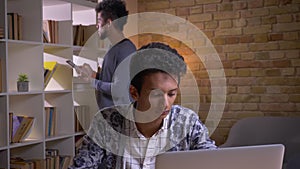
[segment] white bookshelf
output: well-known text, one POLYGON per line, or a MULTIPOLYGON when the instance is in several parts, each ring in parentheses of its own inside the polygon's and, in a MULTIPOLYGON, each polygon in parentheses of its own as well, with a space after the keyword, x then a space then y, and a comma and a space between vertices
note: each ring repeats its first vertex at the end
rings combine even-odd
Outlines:
MULTIPOLYGON (((64 62, 68 59, 73 59, 74 48, 77 52, 79 47, 73 47, 73 24, 91 25, 95 26, 96 20, 96 14, 94 8, 96 4, 89 1, 79 0, 0 0, 0 27, 5 29, 5 37, 0 40, 0 55, 2 71, 2 90, 0 93, 0 168, 10 168, 10 157, 20 157, 26 159, 45 159, 46 155, 45 148, 59 149, 59 155, 75 155, 75 137, 85 133, 75 133, 74 122, 74 111, 73 74, 73 70, 64 62), (26 140, 20 143, 9 143, 9 112, 19 115, 33 116, 35 119, 33 126, 26 140), (17 13, 22 16, 22 32, 23 38, 20 40, 13 40, 8 38, 8 26, 7 13, 17 13), (43 43, 43 20, 51 20, 58 21, 58 43, 43 43), (57 108, 56 132, 54 136, 49 137, 45 135, 45 106, 53 106, 57 108), (48 85, 44 89, 44 84, 43 65, 44 61, 57 61, 59 65, 48 85), (22 93, 18 92, 16 81, 19 73, 24 73, 28 74, 29 80, 29 91, 22 93)), ((82 103, 78 102, 79 106, 82 103)))

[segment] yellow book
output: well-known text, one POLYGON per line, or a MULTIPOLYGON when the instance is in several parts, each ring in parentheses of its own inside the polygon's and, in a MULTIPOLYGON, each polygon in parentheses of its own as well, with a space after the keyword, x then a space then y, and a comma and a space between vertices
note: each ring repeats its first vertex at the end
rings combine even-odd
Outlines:
POLYGON ((44 88, 46 87, 52 77, 54 73, 57 68, 58 63, 55 61, 45 61, 44 64, 44 69, 47 70, 48 70, 47 73, 44 74, 44 88))

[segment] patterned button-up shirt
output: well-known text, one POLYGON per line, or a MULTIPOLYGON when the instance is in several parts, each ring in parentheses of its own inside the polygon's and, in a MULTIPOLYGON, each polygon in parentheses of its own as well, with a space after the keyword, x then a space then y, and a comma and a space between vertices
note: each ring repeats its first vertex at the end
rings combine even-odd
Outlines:
POLYGON ((71 169, 108 169, 112 168, 121 169, 149 169, 155 169, 155 156, 168 151, 178 151, 202 149, 215 149, 216 147, 215 143, 209 137, 207 128, 204 125, 199 119, 198 115, 191 110, 177 105, 172 106, 170 112, 164 120, 162 126, 159 131, 150 138, 144 137, 137 129, 134 121, 133 114, 134 109, 132 104, 126 105, 112 107, 102 110, 96 114, 91 125, 87 135, 84 138, 83 144, 74 158, 73 165, 68 168, 71 169))

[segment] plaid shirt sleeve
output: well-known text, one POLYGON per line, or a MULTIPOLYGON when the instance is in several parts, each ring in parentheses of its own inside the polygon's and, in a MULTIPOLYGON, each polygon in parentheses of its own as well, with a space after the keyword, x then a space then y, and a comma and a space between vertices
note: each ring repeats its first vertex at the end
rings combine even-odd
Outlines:
POLYGON ((198 149, 213 149, 217 148, 214 141, 209 138, 208 130, 204 124, 198 119, 195 122, 195 123, 192 128, 191 135, 191 143, 190 148, 191 150, 198 149))
POLYGON ((170 127, 171 133, 172 133, 170 139, 173 141, 171 142, 178 143, 168 151, 181 151, 186 150, 207 149, 213 149, 217 148, 214 141, 209 138, 208 130, 204 124, 200 120, 198 115, 193 111, 187 108, 182 107, 177 105, 176 104, 173 108, 170 127))
POLYGON ((114 168, 116 163, 116 156, 102 147, 112 147, 116 146, 118 142, 116 141, 117 137, 112 136, 112 132, 107 134, 107 132, 114 129, 119 129, 121 123, 118 118, 120 118, 113 108, 102 112, 99 112, 95 115, 90 128, 87 135, 84 136, 84 140, 82 145, 73 160, 73 165, 68 168, 71 169, 105 169, 114 168), (108 126, 113 126, 113 128, 108 128, 108 126))
POLYGON ((105 151, 96 144, 86 135, 85 137, 84 135, 84 140, 81 147, 79 148, 78 152, 74 158, 73 160, 73 164, 68 168, 71 169, 98 169, 99 166, 104 159, 105 155, 105 151))

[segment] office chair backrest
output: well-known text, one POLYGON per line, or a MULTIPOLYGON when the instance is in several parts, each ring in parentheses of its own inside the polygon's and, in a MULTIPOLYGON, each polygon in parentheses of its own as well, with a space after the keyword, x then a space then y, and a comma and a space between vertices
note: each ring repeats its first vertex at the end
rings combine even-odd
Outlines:
POLYGON ((285 147, 285 151, 284 162, 291 158, 295 155, 300 153, 300 117, 251 117, 245 118, 240 120, 234 124, 230 131, 226 142, 219 147, 227 147, 244 146, 250 145, 273 144, 283 144, 285 147))

